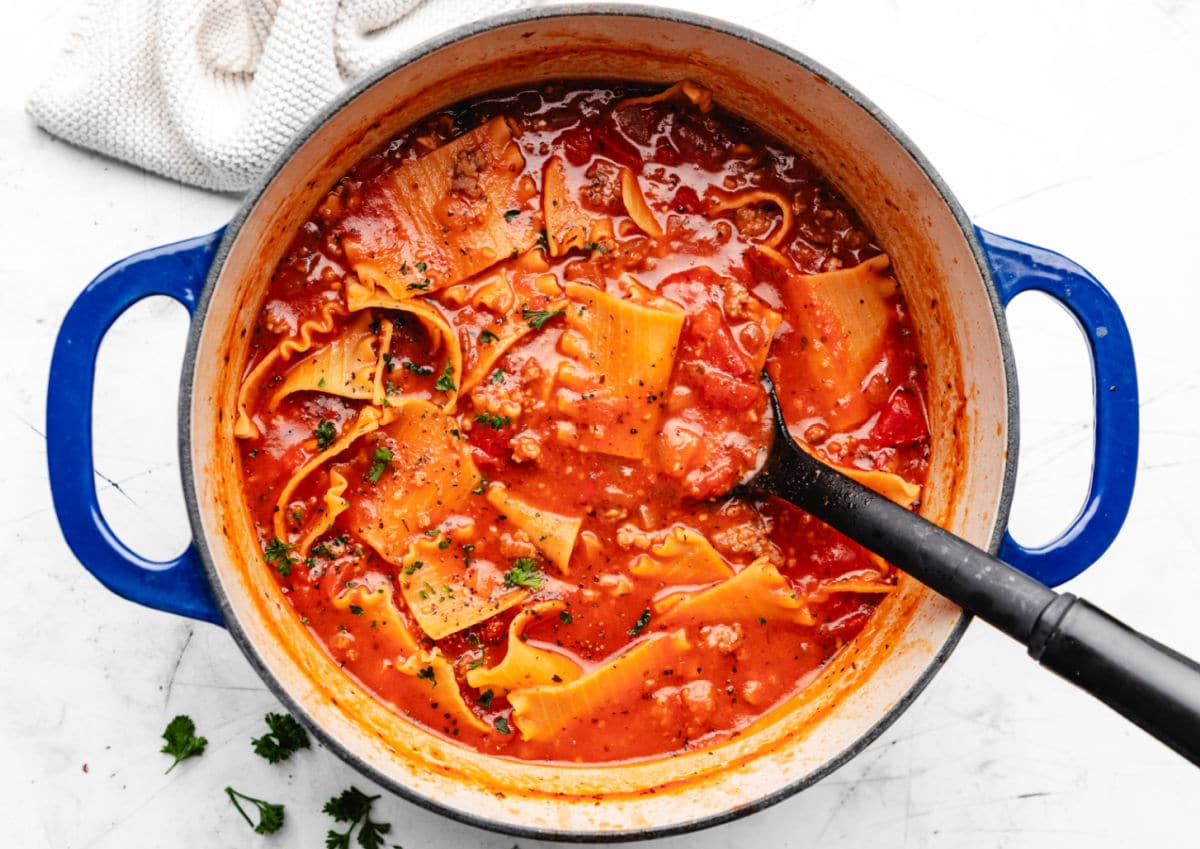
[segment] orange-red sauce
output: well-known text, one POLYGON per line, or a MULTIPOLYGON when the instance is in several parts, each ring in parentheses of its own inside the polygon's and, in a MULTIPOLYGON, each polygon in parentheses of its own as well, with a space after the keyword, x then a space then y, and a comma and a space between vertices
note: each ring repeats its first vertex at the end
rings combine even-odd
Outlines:
MULTIPOLYGON (((273 277, 254 334, 246 372, 331 304, 343 305, 352 268, 341 243, 348 234, 389 227, 380 189, 390 171, 496 116, 507 116, 537 188, 550 157, 559 156, 584 208, 617 221, 617 237, 548 260, 551 274, 626 296, 629 278, 686 310, 667 393, 658 399, 653 448, 639 460, 585 451, 555 436, 561 415, 535 391, 562 360, 563 318, 553 317, 515 343, 490 377, 457 401, 458 428, 480 473, 544 509, 583 518, 581 536, 564 575, 480 496, 431 530, 476 568, 503 574, 519 556, 532 556, 543 578, 533 600, 562 599, 564 612, 535 622, 525 640, 573 659, 585 672, 663 629, 652 610, 670 588, 629 572, 646 539, 678 525, 700 532, 735 572, 765 555, 814 614, 812 624, 734 619, 688 628, 689 650, 586 715, 568 718, 550 739, 524 740, 506 694, 469 687, 466 673, 502 661, 515 607, 435 642, 424 635, 395 592, 401 623, 387 623, 331 602, 350 586, 404 581, 400 563, 386 561, 361 537, 355 501, 372 491, 371 466, 379 435, 361 438, 328 464, 345 472, 351 506, 302 560, 292 548, 268 564, 297 615, 350 678, 412 721, 483 752, 531 760, 601 762, 661 756, 728 738, 806 684, 863 627, 882 594, 819 591, 829 581, 866 576, 885 585, 895 577, 864 550, 788 504, 731 498, 725 494, 762 455, 769 430, 765 400, 749 351, 757 343, 738 303, 748 298, 782 314, 768 358, 795 435, 846 466, 894 472, 915 485, 924 483, 928 452, 923 367, 900 288, 888 296, 889 322, 872 369, 860 386, 868 411, 848 428, 832 423, 828 391, 810 365, 838 328, 796 313, 787 293, 803 276, 853 266, 881 253, 852 209, 806 160, 720 108, 705 114, 683 98, 616 108, 623 99, 656 91, 626 84, 588 83, 500 93, 428 117, 352 168, 300 229, 273 277), (404 651, 394 635, 397 624, 452 661, 461 693, 487 732, 457 716, 431 678, 397 671, 404 651), (753 188, 777 192, 790 200, 795 222, 776 247, 785 267, 758 248, 781 224, 779 210, 767 204, 713 213, 713 198, 753 188), (622 166, 634 173, 666 234, 656 240, 630 226, 614 176, 622 166), (511 396, 524 399, 517 417, 495 415, 498 403, 511 396)), ((245 497, 265 548, 272 544, 278 492, 303 464, 319 453, 317 427, 340 433, 367 403, 317 391, 291 393, 270 411, 267 400, 295 359, 275 366, 247 407, 260 435, 241 440, 245 497)), ((407 314, 376 311, 394 320, 389 376, 396 394, 442 400, 437 384, 446 360, 427 328, 407 314)), ((285 510, 286 545, 294 546, 323 507, 325 475, 309 475, 285 510)), ((486 316, 433 291, 424 297, 476 343, 486 316)), ((317 346, 343 333, 355 317, 342 314, 317 346)), ((621 415, 599 406, 587 415, 621 415)), ((542 310, 550 298, 523 305, 542 310)), ((519 260, 505 260, 520 277, 519 260)))

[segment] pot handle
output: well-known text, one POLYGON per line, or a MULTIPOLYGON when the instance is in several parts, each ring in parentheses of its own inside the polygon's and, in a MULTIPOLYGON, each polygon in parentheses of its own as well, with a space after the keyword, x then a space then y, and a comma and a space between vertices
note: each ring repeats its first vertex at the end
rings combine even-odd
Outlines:
POLYGON ((1016 295, 1027 290, 1039 290, 1061 303, 1077 320, 1090 348, 1093 368, 1094 422, 1094 457, 1089 490, 1082 509, 1064 532, 1046 544, 1030 548, 1021 545, 1006 531, 998 557, 1050 586, 1058 585, 1078 575, 1097 560, 1114 540, 1127 514, 1133 492, 1136 473, 1139 425, 1136 371, 1130 335, 1118 306, 1104 287, 1085 268, 1055 252, 975 228, 991 269, 1002 304, 1007 306, 1016 295))
POLYGON ((46 434, 50 484, 56 516, 68 545, 86 569, 106 587, 121 596, 147 606, 220 625, 224 622, 212 595, 194 541, 176 558, 161 562, 142 557, 123 544, 105 521, 97 500, 93 459, 92 416, 96 356, 100 343, 115 320, 135 303, 151 295, 166 295, 182 303, 191 315, 225 228, 214 233, 147 250, 114 263, 87 285, 67 312, 53 348, 48 390, 46 434))

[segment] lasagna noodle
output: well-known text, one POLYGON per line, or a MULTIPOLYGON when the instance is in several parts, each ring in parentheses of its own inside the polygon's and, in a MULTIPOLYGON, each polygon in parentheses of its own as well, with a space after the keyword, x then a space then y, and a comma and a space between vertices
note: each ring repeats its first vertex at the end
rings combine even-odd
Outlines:
POLYGON ((372 316, 369 312, 358 315, 352 325, 294 365, 283 376, 282 381, 271 396, 267 409, 274 411, 285 397, 293 393, 303 391, 318 391, 352 399, 374 399, 377 368, 384 348, 381 343, 382 327, 377 325, 378 333, 372 329, 372 316))
POLYGON ((500 663, 492 667, 471 669, 467 674, 467 683, 476 689, 493 688, 503 695, 513 690, 538 686, 569 683, 582 676, 582 666, 563 654, 550 648, 527 643, 524 633, 527 627, 542 617, 559 613, 567 608, 566 603, 560 600, 552 600, 531 605, 518 613, 509 625, 506 654, 500 663))
POLYGON ((273 520, 275 536, 282 541, 289 539, 285 524, 289 511, 288 507, 293 494, 302 482, 316 469, 343 452, 355 441, 362 436, 377 430, 388 417, 373 407, 364 407, 352 421, 326 450, 313 457, 291 476, 283 488, 276 502, 273 520))
POLYGON ((879 255, 855 267, 808 276, 790 274, 784 297, 789 301, 789 318, 798 332, 809 340, 809 349, 799 365, 827 413, 826 420, 833 430, 846 430, 858 426, 872 413, 872 407, 864 396, 863 385, 878 360, 891 319, 891 309, 887 299, 896 291, 896 282, 885 274, 890 262, 886 255, 879 255))
POLYGON ((386 560, 397 564, 404 558, 413 540, 436 527, 468 498, 481 479, 461 439, 456 435, 457 421, 430 402, 408 398, 394 408, 397 417, 373 436, 374 451, 385 449, 391 452, 391 457, 377 482, 358 493, 347 514, 354 530, 386 560))
MULTIPOLYGON (((441 392, 442 398, 441 409, 448 414, 453 412, 460 394, 463 377, 463 363, 462 348, 458 336, 449 320, 432 302, 424 298, 401 300, 384 293, 377 293, 358 295, 351 302, 351 310, 377 309, 382 310, 394 310, 409 314, 418 319, 432 340, 430 355, 435 355, 443 349, 446 353, 445 365, 449 367, 449 373, 435 368, 437 375, 447 374, 453 385, 451 390, 441 392)), ((375 403, 381 404, 386 397, 389 404, 394 404, 395 395, 389 397, 383 389, 383 381, 387 379, 388 367, 382 355, 390 352, 384 347, 380 352, 380 361, 373 389, 376 394, 375 403)), ((400 399, 418 397, 401 391, 400 399)), ((389 344, 392 332, 389 327, 388 338, 389 344)), ((403 375, 397 375, 398 379, 403 379, 403 375)))
POLYGON ((431 702, 436 702, 439 710, 448 715, 451 723, 463 722, 481 732, 487 733, 494 730, 475 715, 465 700, 458 686, 452 663, 435 647, 430 651, 421 650, 415 653, 404 663, 397 667, 400 672, 423 679, 430 689, 429 695, 431 702))
POLYGON ((814 621, 804 600, 798 597, 787 580, 766 557, 760 557, 736 575, 712 587, 696 593, 678 593, 670 595, 656 602, 655 609, 662 617, 660 624, 666 627, 736 621, 786 621, 810 626, 814 621))
POLYGON ((344 496, 349 481, 337 470, 330 470, 328 476, 329 481, 326 492, 323 497, 324 509, 319 515, 319 520, 307 531, 297 547, 298 552, 301 560, 307 558, 311 547, 320 536, 328 532, 333 526, 338 516, 347 509, 349 503, 344 496))
POLYGON ((664 586, 706 584, 732 577, 734 573, 732 569, 703 535, 694 530, 681 526, 674 526, 662 542, 651 547, 647 553, 639 555, 630 568, 630 572, 636 576, 654 579, 664 586))
POLYGON ((551 257, 562 256, 572 249, 584 250, 602 238, 611 237, 613 232, 612 222, 606 217, 588 211, 579 204, 568 184, 565 167, 560 157, 555 156, 548 161, 543 179, 543 217, 545 222, 547 247, 551 257))
POLYGON ((530 594, 526 589, 505 587, 502 572, 491 564, 476 560, 469 562, 469 556, 459 545, 441 546, 441 540, 424 539, 415 543, 401 560, 402 570, 397 580, 409 610, 423 631, 431 638, 437 640, 470 627, 526 600, 530 594))
POLYGON ((537 507, 514 495, 502 484, 494 483, 489 486, 486 494, 489 502, 513 524, 522 530, 543 555, 565 575, 569 573, 569 563, 582 523, 582 517, 572 517, 537 507))
POLYGON ((797 446, 826 465, 832 467, 870 489, 905 508, 910 508, 921 499, 922 486, 911 483, 897 474, 880 470, 866 470, 833 462, 821 451, 802 440, 794 440, 797 446))
POLYGON ((650 104, 670 100, 679 100, 689 102, 695 106, 700 112, 707 113, 711 111, 714 105, 712 92, 707 88, 690 80, 683 80, 655 95, 627 99, 621 102, 617 108, 623 108, 631 105, 642 104, 650 104))
POLYGON ((631 219, 642 231, 656 239, 664 238, 664 232, 646 201, 637 177, 632 170, 626 167, 621 169, 622 200, 631 219))
POLYGON ((571 723, 583 718, 600 716, 605 706, 627 697, 632 693, 640 694, 643 683, 647 678, 657 677, 663 669, 671 667, 690 647, 684 630, 669 633, 654 633, 571 683, 546 685, 514 690, 507 696, 513 708, 513 719, 524 740, 547 740, 566 730, 571 723))
POLYGON ((363 620, 370 623, 373 639, 380 643, 379 654, 384 655, 391 662, 404 662, 418 650, 417 640, 410 630, 405 616, 396 605, 391 581, 386 576, 373 572, 355 579, 352 585, 332 599, 331 604, 338 609, 354 613, 353 608, 357 608, 363 620))
POLYGON ((327 333, 333 330, 337 316, 346 314, 346 309, 337 301, 325 304, 318 317, 301 323, 295 336, 289 337, 278 343, 244 378, 240 387, 237 401, 238 413, 234 426, 234 436, 240 438, 255 438, 260 436, 258 428, 250 417, 248 410, 250 398, 257 394, 264 378, 281 361, 288 361, 293 354, 305 352, 314 345, 314 335, 327 333))
POLYGON ((643 457, 657 426, 660 399, 664 396, 672 371, 685 314, 680 307, 662 299, 660 306, 647 306, 616 297, 586 285, 568 281, 565 286, 570 303, 564 316, 568 328, 559 344, 573 361, 559 368, 559 412, 575 421, 574 433, 567 436, 580 449, 636 459, 643 457))
POLYGON ((407 299, 450 286, 533 246, 538 236, 538 223, 526 207, 534 192, 531 180, 521 178, 525 160, 507 122, 500 116, 413 161, 402 164, 385 178, 381 197, 365 198, 359 217, 364 223, 356 226, 354 218, 342 238, 345 253, 358 279, 349 283, 348 295, 359 298, 380 288, 397 299, 407 299), (377 218, 388 224, 380 227, 377 218))
MULTIPOLYGON (((718 213, 767 204, 773 205, 780 210, 781 218, 780 223, 773 228, 769 236, 762 240, 762 246, 777 250, 792 229, 794 220, 790 199, 779 193, 758 189, 748 189, 730 195, 722 196, 708 208, 710 213, 718 213)), ((776 250, 772 250, 772 254, 778 255, 776 250)))

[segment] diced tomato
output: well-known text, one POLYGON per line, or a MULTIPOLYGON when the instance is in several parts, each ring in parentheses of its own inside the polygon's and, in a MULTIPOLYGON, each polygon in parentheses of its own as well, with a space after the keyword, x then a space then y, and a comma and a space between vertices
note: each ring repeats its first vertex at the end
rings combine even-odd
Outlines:
POLYGON ((558 137, 557 141, 563 154, 568 162, 574 166, 582 166, 592 159, 594 148, 590 127, 580 124, 561 133, 558 137))
POLYGON ((748 409, 754 405, 763 391, 760 385, 755 382, 737 378, 718 370, 709 368, 705 370, 699 377, 696 383, 705 402, 719 408, 737 412, 748 409))
POLYGON ((896 446, 905 445, 919 440, 927 436, 928 430, 923 409, 918 398, 911 392, 899 387, 890 396, 887 407, 883 410, 877 422, 870 433, 870 438, 882 446, 896 446))
POLYGON ((494 429, 487 425, 476 425, 469 434, 469 442, 472 448, 473 461, 484 471, 494 471, 504 466, 507 460, 508 442, 511 435, 511 428, 494 429))
POLYGON ((611 122, 605 121, 596 128, 594 137, 597 153, 621 165, 627 166, 636 172, 640 172, 642 165, 642 156, 637 147, 615 126, 611 122))
POLYGON ((704 207, 695 189, 690 186, 681 186, 676 192, 671 205, 673 211, 691 214, 699 214, 703 213, 704 207))

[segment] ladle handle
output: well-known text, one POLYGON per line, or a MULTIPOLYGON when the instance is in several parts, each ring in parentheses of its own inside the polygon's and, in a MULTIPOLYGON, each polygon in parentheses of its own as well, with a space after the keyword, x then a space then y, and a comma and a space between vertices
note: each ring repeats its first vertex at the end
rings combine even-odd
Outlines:
POLYGON ((1200 664, 1140 633, 1082 599, 1065 592, 1053 601, 1036 625, 1029 644, 1029 654, 1047 668, 1085 690, 1195 764, 1200 766, 1200 664))

